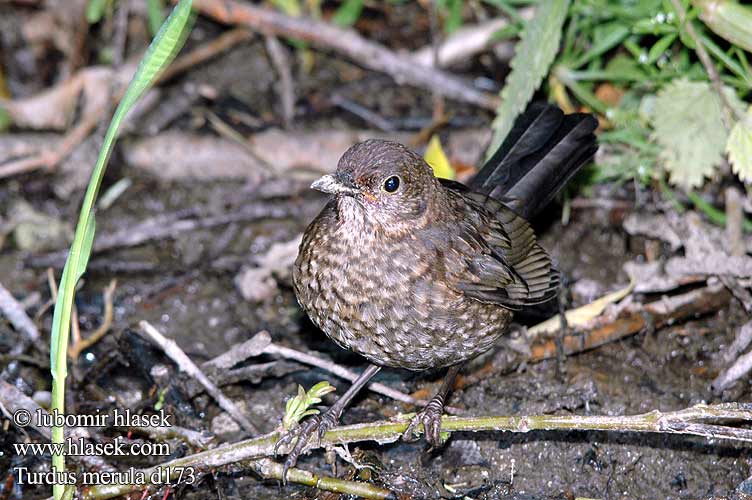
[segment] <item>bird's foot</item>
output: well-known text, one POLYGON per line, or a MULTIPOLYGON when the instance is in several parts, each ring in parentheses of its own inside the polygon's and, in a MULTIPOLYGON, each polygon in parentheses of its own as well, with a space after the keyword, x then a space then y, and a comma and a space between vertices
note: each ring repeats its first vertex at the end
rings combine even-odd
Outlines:
POLYGON ((299 457, 302 453, 311 436, 315 433, 318 435, 318 439, 321 440, 326 432, 337 425, 340 416, 328 411, 322 415, 315 415, 310 417, 297 427, 283 434, 277 442, 275 446, 275 454, 280 447, 290 445, 294 441, 295 443, 292 449, 288 454, 283 466, 283 471, 282 480, 283 486, 287 481, 287 471, 295 466, 299 457))
POLYGON ((441 422, 444 406, 443 398, 437 395, 428 403, 424 409, 417 413, 402 436, 402 439, 406 441, 416 441, 417 429, 420 424, 423 424, 425 438, 432 448, 439 448, 443 443, 441 436, 441 422))

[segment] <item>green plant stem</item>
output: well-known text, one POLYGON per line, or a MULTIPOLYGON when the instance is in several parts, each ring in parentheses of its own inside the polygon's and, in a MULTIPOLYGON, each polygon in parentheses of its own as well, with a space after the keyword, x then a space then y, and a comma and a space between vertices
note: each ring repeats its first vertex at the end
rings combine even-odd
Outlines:
POLYGON ((572 77, 570 69, 558 64, 553 71, 554 76, 574 94, 582 102, 588 106, 594 111, 602 115, 606 114, 608 110, 608 106, 597 98, 593 93, 588 90, 576 80, 572 77))
MULTIPOLYGON (((149 47, 115 112, 106 133, 83 200, 73 241, 61 277, 58 296, 54 308, 50 345, 50 367, 52 378, 52 410, 62 415, 65 410, 65 383, 67 375, 67 359, 69 335, 71 326, 71 314, 76 285, 85 272, 91 252, 95 231, 95 203, 108 161, 121 123, 128 111, 153 83, 161 72, 173 59, 182 46, 189 31, 192 17, 191 0, 180 0, 178 4, 149 47)), ((51 430, 51 440, 53 444, 62 444, 64 440, 64 427, 54 425, 51 430)), ((53 453, 52 460, 53 470, 59 473, 65 471, 65 455, 53 453)), ((64 484, 53 484, 53 495, 56 500, 60 500, 64 494, 64 484)))
MULTIPOLYGON (((584 431, 649 432, 703 436, 708 438, 752 442, 752 430, 748 429, 707 423, 709 421, 743 421, 752 422, 752 403, 725 403, 716 405, 699 405, 672 412, 655 411, 631 416, 595 416, 561 415, 459 417, 443 416, 442 421, 442 432, 455 432, 502 431, 520 433, 535 431, 584 431)), ((285 448, 275 452, 275 445, 280 436, 278 431, 266 435, 222 446, 168 462, 143 471, 147 479, 157 467, 174 473, 175 467, 191 467, 200 468, 204 471, 242 461, 265 459, 289 451, 285 448)), ((308 444, 306 450, 365 441, 375 441, 382 444, 398 441, 409 425, 409 418, 403 415, 403 420, 375 422, 338 427, 327 432, 321 442, 308 444)), ((84 489, 82 499, 95 500, 112 498, 142 489, 145 485, 109 484, 92 486, 84 489)), ((295 482, 300 475, 296 472, 288 477, 295 482)), ((309 473, 299 472, 308 476, 307 481, 311 481, 309 473)), ((324 489, 320 481, 316 486, 324 489)))
MULTIPOLYGON (((687 196, 694 206, 703 212, 710 221, 717 225, 724 227, 726 226, 726 214, 722 211, 714 207, 695 192, 688 192, 687 196)), ((752 232, 752 222, 748 219, 744 218, 742 222, 742 227, 745 232, 752 232)))

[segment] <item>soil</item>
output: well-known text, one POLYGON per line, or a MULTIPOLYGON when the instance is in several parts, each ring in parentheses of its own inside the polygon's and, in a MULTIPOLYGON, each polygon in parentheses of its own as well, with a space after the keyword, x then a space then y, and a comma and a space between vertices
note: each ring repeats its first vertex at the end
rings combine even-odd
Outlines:
MULTIPOLYGON (((83 332, 94 330, 103 314, 102 288, 115 276, 118 281, 113 332, 83 354, 71 371, 69 411, 85 411, 120 404, 146 408, 158 401, 159 393, 132 353, 132 331, 141 320, 148 320, 180 345, 196 362, 206 361, 265 328, 277 344, 320 352, 355 370, 364 364, 357 356, 340 350, 306 320, 287 281, 280 280, 277 293, 261 304, 244 301, 233 282, 238 270, 277 242, 288 241, 303 230, 325 198, 298 189, 289 196, 275 196, 274 201, 291 204, 304 199, 307 207, 292 217, 245 222, 186 232, 172 238, 94 256, 76 301, 83 332)), ((443 449, 428 451, 424 442, 358 446, 362 458, 375 464, 376 482, 408 497, 497 499, 598 498, 710 498, 730 496, 750 474, 751 448, 723 441, 681 436, 592 432, 532 432, 525 434, 493 433, 454 435, 443 449)), ((524 366, 511 373, 497 373, 453 395, 448 402, 472 415, 518 415, 543 413, 616 415, 680 409, 700 402, 750 401, 749 383, 744 380, 719 397, 709 387, 718 370, 715 359, 746 318, 735 302, 726 310, 654 331, 647 331, 586 353, 524 366)), ((645 242, 628 237, 607 209, 575 209, 567 225, 560 223, 560 210, 553 205, 536 224, 571 287, 587 279, 601 294, 627 284, 621 265, 643 254, 645 242)), ((134 183, 114 205, 98 215, 98 234, 108 234, 161 213, 193 209, 205 215, 236 209, 259 196, 265 185, 248 186, 241 181, 161 181, 131 169, 115 156, 103 190, 124 174, 134 183)), ((347 87, 362 104, 387 117, 431 117, 431 99, 424 92, 406 88, 320 53, 315 67, 300 86, 303 101, 315 91, 340 85, 343 66, 363 83, 347 87)), ((247 403, 248 412, 265 433, 277 427, 287 398, 296 393, 298 383, 306 387, 327 379, 342 393, 348 385, 321 370, 298 367, 294 372, 227 387, 228 396, 247 403)), ((251 59, 261 72, 263 43, 255 39, 195 72, 196 79, 215 82, 257 116, 275 116, 270 80, 247 78, 237 69, 251 59)), ((276 481, 260 481, 239 466, 210 475, 196 487, 179 490, 178 499, 335 497, 293 484, 281 489, 276 481)), ((0 207, 4 210, 21 197, 41 211, 65 221, 75 221, 81 192, 65 200, 53 196, 54 174, 39 172, 0 183, 0 207)), ((0 253, 0 281, 20 299, 38 291, 41 300, 29 311, 33 316, 50 297, 45 266, 34 265, 39 255, 24 254, 7 241, 0 253)), ((343 424, 381 419, 416 409, 365 391, 344 414, 343 424)), ((1 360, 7 379, 28 394, 49 389, 49 373, 30 364, 1 360)), ((168 400, 180 426, 209 429, 220 410, 203 396, 187 402, 190 411, 168 400)), ((26 437, 11 425, 0 437, 0 469, 3 479, 19 463, 44 470, 49 460, 14 456, 11 444, 26 437)), ((377 380, 408 393, 430 384, 435 391, 441 373, 416 374, 386 369, 377 380)), ((340 111, 305 114, 292 131, 332 127, 363 127, 361 121, 340 111)), ((17 487, 0 493, 2 500, 46 498, 48 488, 17 487)), ((321 450, 299 460, 302 468, 332 475, 321 450)), ((489 125, 491 116, 450 102, 447 109, 489 125)), ((6 322, 0 322, 0 354, 16 343, 17 335, 6 322)), ((634 200, 631 189, 608 187, 608 194, 634 200)), ((41 314, 40 325, 47 343, 51 311, 41 314)), ((187 112, 172 127, 197 126, 187 112)), ((45 360, 45 346, 33 346, 34 357, 45 360)), ((353 472, 340 460, 336 473, 345 476, 353 472)), ((197 127, 198 133, 212 133, 204 126, 197 127)), ((569 306, 582 305, 576 296, 569 306)), ((156 352, 158 362, 169 363, 156 352)))

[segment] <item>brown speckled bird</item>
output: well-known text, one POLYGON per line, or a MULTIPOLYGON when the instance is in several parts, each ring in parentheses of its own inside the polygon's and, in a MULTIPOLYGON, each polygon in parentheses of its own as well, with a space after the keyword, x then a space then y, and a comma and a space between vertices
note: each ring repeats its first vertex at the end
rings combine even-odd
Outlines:
POLYGON ((305 231, 292 276, 298 300, 313 322, 340 346, 364 356, 371 364, 329 411, 304 422, 297 432, 286 435, 280 442, 289 443, 297 436, 297 441, 285 464, 285 470, 294 464, 311 434, 317 429, 321 435, 337 422, 346 405, 382 366, 419 370, 450 367, 439 392, 412 422, 404 437, 411 436, 417 425, 423 422, 428 442, 438 447, 440 440, 440 421, 444 400, 462 363, 490 349, 506 331, 515 311, 556 297, 560 277, 526 221, 544 207, 595 151, 596 118, 587 114, 565 114, 551 105, 534 105, 518 119, 505 142, 468 185, 436 178, 427 162, 404 146, 390 141, 370 140, 354 145, 341 157, 335 174, 319 178, 311 187, 334 196, 305 231))

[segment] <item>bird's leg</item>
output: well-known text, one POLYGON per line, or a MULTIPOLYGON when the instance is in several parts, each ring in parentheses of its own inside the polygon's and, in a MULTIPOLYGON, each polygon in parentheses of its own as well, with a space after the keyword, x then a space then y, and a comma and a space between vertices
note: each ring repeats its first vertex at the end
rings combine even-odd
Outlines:
POLYGON ((320 440, 328 430, 337 425, 340 417, 346 407, 355 396, 382 367, 374 365, 369 366, 362 372, 347 391, 323 414, 311 416, 301 424, 298 428, 283 435, 275 446, 275 451, 279 446, 288 444, 297 438, 294 446, 288 455, 283 467, 283 483, 285 483, 287 470, 294 466, 312 434, 317 433, 320 440))
POLYGON ((462 364, 458 364, 450 367, 437 394, 431 399, 424 409, 417 413, 402 436, 403 440, 409 441, 414 439, 414 435, 418 425, 422 423, 424 427, 424 432, 426 440, 432 447, 436 448, 441 445, 441 419, 443 412, 445 400, 453 385, 456 377, 460 370, 462 364))

